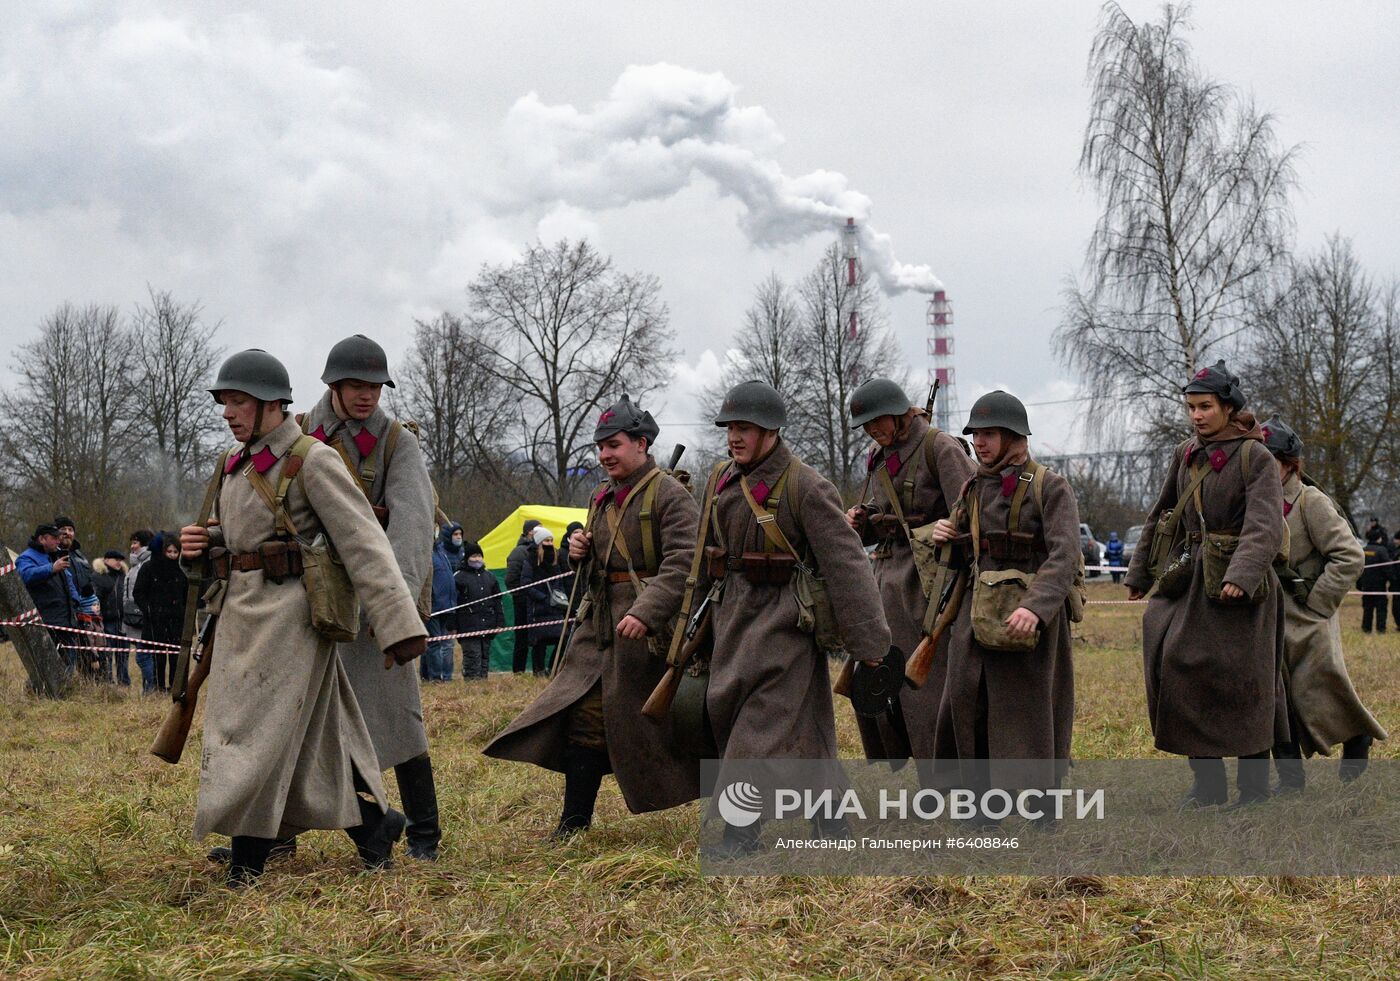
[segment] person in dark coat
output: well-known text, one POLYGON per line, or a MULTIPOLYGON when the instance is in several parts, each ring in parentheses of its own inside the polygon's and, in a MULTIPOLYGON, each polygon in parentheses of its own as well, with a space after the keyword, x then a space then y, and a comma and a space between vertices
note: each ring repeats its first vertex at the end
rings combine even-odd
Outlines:
MULTIPOLYGON (((432 576, 431 599, 433 611, 448 610, 457 605, 455 576, 462 563, 464 538, 461 526, 454 521, 441 527, 432 556, 432 576)), ((455 612, 432 616, 428 622, 429 638, 427 651, 422 659, 421 678, 434 682, 450 682, 452 678, 455 645, 452 639, 440 640, 441 635, 454 632, 457 617, 455 612)))
POLYGON ((130 684, 128 656, 123 631, 123 588, 126 571, 126 557, 119 550, 108 550, 101 559, 94 562, 93 586, 99 600, 104 632, 109 636, 104 645, 115 649, 102 655, 104 680, 126 686, 130 684))
MULTIPOLYGON (((141 567, 133 593, 135 601, 141 609, 146 627, 145 639, 162 644, 179 644, 183 630, 185 604, 189 582, 180 565, 180 548, 178 535, 172 532, 160 532, 151 544, 151 559, 141 567)), ((152 652, 155 665, 155 676, 158 688, 167 691, 174 679, 177 658, 173 650, 161 646, 152 652)))
POLYGON ((1362 600, 1363 611, 1361 628, 1364 633, 1372 633, 1373 625, 1377 634, 1385 634, 1387 627, 1387 591, 1394 576, 1395 566, 1389 565, 1394 559, 1383 530, 1373 518, 1372 525, 1368 530, 1364 553, 1365 566, 1357 581, 1357 589, 1363 593, 1362 600))
POLYGON ((600 463, 609 480, 594 492, 586 530, 580 525, 572 537, 574 568, 587 568, 587 580, 579 583, 579 622, 561 651, 559 667, 543 692, 483 750, 486 755, 532 763, 565 774, 563 810, 552 838, 562 839, 590 827, 602 776, 612 771, 630 812, 639 813, 677 806, 700 796, 699 760, 677 741, 674 716, 658 722, 640 711, 666 671, 667 635, 677 616, 692 562, 697 510, 694 500, 679 480, 659 469, 649 450, 660 430, 653 417, 625 397, 602 413, 593 433, 600 463))
MULTIPOLYGON (((1027 439, 1030 429, 1024 405, 1008 392, 995 391, 981 397, 972 407, 964 434, 971 435, 979 466, 948 517, 934 525, 934 541, 957 543, 971 564, 968 590, 951 629, 946 687, 938 718, 937 756, 967 761, 1042 760, 1048 763, 1025 775, 1041 787, 1058 786, 1070 760, 1075 695, 1071 629, 1073 591, 1082 559, 1077 499, 1064 477, 1030 460, 1027 439), (1008 590, 1009 601, 997 602, 997 630, 975 624, 973 614, 992 589, 1008 590), (1034 576, 1017 599, 1015 581, 996 578, 1016 571, 1034 576)), ((988 771, 975 761, 962 772, 981 783, 988 779, 988 771)))
MULTIPOLYGON (((456 605, 468 604, 457 610, 453 632, 468 632, 499 629, 504 626, 503 604, 500 595, 501 586, 494 573, 486 569, 480 544, 468 540, 462 550, 467 559, 455 575, 456 605)), ((468 682, 487 678, 489 671, 490 651, 494 635, 461 638, 463 680, 468 682)))
POLYGON ((505 580, 506 590, 511 596, 513 615, 513 623, 517 628, 513 634, 513 672, 518 674, 524 671, 528 660, 530 645, 528 632, 524 627, 526 620, 525 601, 521 593, 511 592, 522 586, 521 577, 528 552, 533 546, 532 533, 541 523, 535 519, 528 519, 523 523, 521 536, 507 558, 505 580))
MULTIPOLYGON (((875 546, 872 563, 893 645, 910 657, 927 634, 930 600, 936 605, 942 593, 942 579, 925 581, 917 564, 910 536, 920 528, 947 517, 975 468, 962 446, 954 437, 933 427, 896 382, 877 377, 861 385, 849 400, 853 424, 860 425, 874 442, 867 455, 867 475, 860 503, 847 512, 847 518, 866 546, 875 546)), ((922 688, 901 687, 898 703, 876 718, 857 714, 856 720, 867 759, 926 761, 934 758, 937 721, 944 688, 950 632, 945 630, 922 688)))
POLYGON ((542 677, 548 674, 554 648, 560 639, 561 627, 557 622, 563 615, 563 610, 553 604, 552 595, 557 589, 557 582, 545 582, 561 572, 552 532, 542 525, 537 525, 531 532, 532 546, 527 549, 521 572, 521 586, 529 587, 514 595, 523 599, 525 630, 529 644, 529 654, 535 677, 542 677))
POLYGON ((1236 378, 1222 361, 1199 372, 1182 388, 1186 410, 1196 434, 1176 448, 1160 496, 1149 513, 1125 581, 1133 601, 1154 590, 1143 620, 1144 671, 1148 707, 1156 749, 1188 757, 1195 778, 1181 805, 1199 807, 1222 804, 1229 798, 1224 756, 1239 757, 1237 807, 1269 798, 1269 757, 1272 746, 1292 743, 1282 671, 1285 646, 1282 589, 1273 567, 1285 539, 1284 502, 1278 469, 1236 378), (1152 547, 1160 522, 1167 549, 1152 547), (1217 542, 1207 566, 1206 544, 1217 542), (1154 572, 1153 553, 1166 558, 1154 572), (1173 523, 1170 543, 1165 541, 1168 524, 1173 523))
MULTIPOLYGON (((1400 625, 1400 565, 1393 564, 1389 568, 1390 574, 1389 589, 1392 594, 1392 621, 1400 625)), ((1391 540, 1391 552, 1393 556, 1400 556, 1400 531, 1397 531, 1391 540)))
MULTIPOLYGON (((46 523, 37 527, 26 549, 16 558, 16 567, 42 621, 45 625, 71 628, 76 625, 76 616, 83 601, 76 591, 71 573, 71 559, 62 554, 58 542, 58 530, 54 525, 46 523)), ((60 646, 70 643, 67 639, 55 633, 55 643, 60 646)))

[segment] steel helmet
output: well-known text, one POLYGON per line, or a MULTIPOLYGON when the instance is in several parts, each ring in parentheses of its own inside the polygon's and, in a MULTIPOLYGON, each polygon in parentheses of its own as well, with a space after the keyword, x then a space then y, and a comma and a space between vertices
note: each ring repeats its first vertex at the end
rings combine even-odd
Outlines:
POLYGON ((395 387, 389 373, 387 355, 383 348, 375 341, 362 334, 355 334, 336 343, 329 352, 321 380, 328 385, 345 380, 355 380, 395 387))
POLYGON ((1022 436, 1031 435, 1025 406, 1018 398, 1002 390, 996 390, 980 397, 974 404, 970 412, 969 421, 962 431, 966 435, 972 434, 976 429, 1003 428, 1022 436))
POLYGON ((851 396, 849 407, 853 424, 861 426, 881 416, 888 415, 901 417, 912 407, 909 399, 900 386, 891 379, 877 378, 868 381, 859 386, 851 396))
POLYGON ((218 402, 222 402, 221 392, 229 390, 243 392, 262 401, 278 401, 286 404, 293 400, 288 372, 282 363, 263 349, 248 349, 232 355, 223 362, 213 383, 208 390, 218 402))
POLYGON ((732 422, 747 422, 769 430, 777 430, 786 424, 786 410, 782 397, 776 389, 761 380, 750 380, 735 386, 727 392, 715 420, 716 425, 722 427, 732 422))

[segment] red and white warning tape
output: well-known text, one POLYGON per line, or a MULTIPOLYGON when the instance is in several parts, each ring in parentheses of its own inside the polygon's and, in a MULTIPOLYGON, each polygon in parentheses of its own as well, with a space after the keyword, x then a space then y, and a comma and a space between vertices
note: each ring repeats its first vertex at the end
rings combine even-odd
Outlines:
POLYGON ((565 572, 544 579, 536 580, 531 583, 498 592, 489 596, 433 612, 429 616, 437 616, 449 613, 474 605, 496 599, 502 596, 532 588, 535 586, 554 581, 575 574, 572 572, 565 572))
POLYGON ((551 626, 561 626, 570 621, 564 619, 559 620, 539 622, 499 628, 495 628, 430 636, 426 639, 431 643, 437 641, 487 636, 519 630, 528 630, 536 627, 551 626))
MULTIPOLYGON (((93 631, 63 626, 42 624, 37 610, 27 611, 16 619, 0 621, 0 626, 42 626, 49 630, 96 637, 109 640, 115 636, 102 631, 93 631)), ((142 639, 133 639, 130 643, 143 647, 179 650, 179 645, 163 642, 150 641, 142 639)))
POLYGON ((13 563, 9 563, 4 565, 0 565, 0 576, 8 574, 16 569, 16 565, 13 563))

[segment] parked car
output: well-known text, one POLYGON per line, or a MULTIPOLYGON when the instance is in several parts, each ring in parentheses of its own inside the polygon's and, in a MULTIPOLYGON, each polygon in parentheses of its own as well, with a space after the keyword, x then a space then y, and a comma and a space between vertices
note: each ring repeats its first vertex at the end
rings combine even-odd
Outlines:
POLYGON ((1123 539, 1124 545, 1124 550, 1123 559, 1125 566, 1130 565, 1136 548, 1143 532, 1144 525, 1130 526, 1123 539))
POLYGON ((1093 568, 1101 564, 1102 552, 1102 546, 1094 537, 1092 530, 1086 523, 1079 523, 1081 547, 1085 565, 1091 570, 1086 574, 1090 577, 1099 576, 1099 572, 1093 568))

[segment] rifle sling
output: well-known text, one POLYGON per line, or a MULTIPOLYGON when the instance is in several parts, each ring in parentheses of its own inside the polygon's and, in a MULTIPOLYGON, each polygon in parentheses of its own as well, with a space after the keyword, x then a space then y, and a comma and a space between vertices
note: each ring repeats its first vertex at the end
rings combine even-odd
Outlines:
MULTIPOLYGON (((198 606, 202 583, 202 578, 190 577, 186 591, 184 617, 174 683, 171 687, 173 702, 182 703, 186 696, 190 662, 197 620, 198 606)), ((226 464, 232 451, 226 450, 221 456, 206 490, 197 521, 198 526, 206 527, 221 491, 226 464)))

